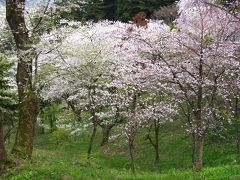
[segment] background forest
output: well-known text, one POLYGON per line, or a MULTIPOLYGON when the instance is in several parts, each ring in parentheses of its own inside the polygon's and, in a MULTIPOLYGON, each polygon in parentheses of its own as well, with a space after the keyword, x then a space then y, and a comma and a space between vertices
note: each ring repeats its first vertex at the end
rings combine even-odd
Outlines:
POLYGON ((0 179, 22 180, 49 179, 164 179, 168 180, 191 179, 240 179, 240 24, 240 2, 236 0, 181 0, 177 1, 165 0, 44 0, 35 1, 14 0, 0 0, 0 179))

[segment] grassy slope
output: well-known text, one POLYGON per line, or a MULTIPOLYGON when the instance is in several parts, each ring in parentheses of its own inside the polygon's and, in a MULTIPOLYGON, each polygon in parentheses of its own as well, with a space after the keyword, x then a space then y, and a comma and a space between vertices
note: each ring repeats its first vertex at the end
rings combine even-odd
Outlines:
POLYGON ((71 179, 75 180, 82 179, 153 179, 179 180, 192 179, 240 179, 240 166, 235 163, 234 147, 232 144, 224 143, 218 143, 210 144, 206 142, 204 159, 205 165, 205 169, 199 173, 194 173, 191 169, 191 148, 189 138, 180 132, 174 131, 170 132, 168 128, 163 128, 160 139, 161 141, 160 145, 161 163, 158 168, 154 167, 153 162, 154 155, 153 150, 147 141, 138 141, 136 148, 136 155, 137 173, 134 177, 129 170, 130 165, 128 158, 127 148, 124 142, 118 141, 113 142, 109 147, 101 148, 98 146, 101 136, 96 141, 93 153, 93 157, 90 162, 87 161, 86 156, 86 151, 89 137, 83 136, 72 138, 57 145, 52 141, 49 135, 39 136, 36 139, 33 163, 28 163, 23 167, 16 169, 10 171, 2 177, 0 179, 21 180, 31 179, 36 180, 40 179, 45 180, 60 180, 62 179, 67 180, 71 179))

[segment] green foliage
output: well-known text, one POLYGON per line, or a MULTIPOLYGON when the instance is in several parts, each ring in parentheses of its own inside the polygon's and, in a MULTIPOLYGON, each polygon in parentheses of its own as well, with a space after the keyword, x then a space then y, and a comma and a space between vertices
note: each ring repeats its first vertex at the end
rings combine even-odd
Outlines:
MULTIPOLYGON (((93 158, 88 162, 86 153, 89 138, 86 134, 79 137, 68 137, 66 141, 61 141, 61 145, 57 145, 51 138, 51 134, 42 135, 37 137, 35 144, 34 159, 32 163, 26 163, 22 170, 18 168, 11 170, 3 176, 0 179, 12 180, 33 179, 37 180, 46 179, 95 179, 146 179, 181 180, 204 179, 218 180, 219 179, 239 179, 240 175, 240 166, 236 164, 234 159, 235 155, 233 144, 223 140, 220 142, 215 142, 211 139, 207 139, 204 148, 206 153, 204 157, 205 167, 200 173, 192 172, 191 157, 191 151, 190 138, 184 134, 183 130, 177 125, 168 124, 161 129, 160 144, 160 163, 159 167, 155 167, 153 161, 154 157, 153 150, 150 144, 144 141, 142 136, 137 139, 135 150, 136 154, 137 175, 131 175, 127 146, 124 141, 117 140, 110 143, 108 147, 99 147, 99 143, 102 135, 98 134, 93 150, 93 158)), ((62 136, 63 132, 56 132, 58 137, 62 136)))
POLYGON ((11 54, 16 48, 14 41, 13 35, 12 35, 11 31, 8 26, 7 27, 1 28, 0 29, 0 38, 1 36, 0 45, 0 56, 2 59, 3 54, 8 55, 6 54, 11 54))
POLYGON ((69 132, 64 129, 60 129, 53 131, 51 138, 52 141, 53 139, 54 143, 55 141, 57 145, 64 141, 65 140, 67 140, 69 135, 69 132))
POLYGON ((136 14, 141 11, 144 11, 147 15, 149 17, 151 16, 155 9, 156 10, 162 6, 166 6, 174 3, 176 1, 172 0, 147 0, 149 1, 141 0, 137 1, 121 0, 88 0, 84 3, 82 3, 76 0, 64 1, 66 0, 60 0, 62 1, 57 1, 56 3, 59 7, 60 14, 62 18, 81 21, 94 20, 92 21, 105 20, 103 19, 114 20, 127 21, 132 20, 132 17, 136 14), (75 4, 75 5, 76 6, 68 8, 71 10, 66 11, 60 7, 68 6, 71 2, 75 4))
POLYGON ((170 23, 169 26, 170 30, 172 31, 173 30, 177 30, 178 29, 176 25, 174 23, 170 23))
POLYGON ((144 11, 147 15, 149 18, 153 13, 153 12, 159 8, 159 7, 164 6, 170 5, 174 3, 176 1, 172 0, 147 0, 149 1, 142 0, 136 1, 122 0, 118 0, 117 3, 117 8, 116 15, 117 19, 123 21, 127 21, 132 20, 132 17, 136 14, 141 11, 144 11))
POLYGON ((5 109, 9 109, 11 108, 13 103, 14 103, 14 95, 13 90, 11 93, 11 89, 13 88, 10 84, 10 77, 11 75, 10 70, 13 65, 13 63, 6 60, 7 58, 3 56, 0 52, 0 107, 5 109))
POLYGON ((204 38, 204 43, 207 45, 212 43, 213 42, 213 38, 211 36, 207 35, 205 35, 204 38))
POLYGON ((56 130, 57 129, 56 127, 57 115, 59 112, 59 104, 57 103, 52 103, 52 104, 47 106, 42 109, 42 111, 41 111, 39 116, 43 124, 45 124, 49 123, 50 128, 50 132, 52 132, 56 130))

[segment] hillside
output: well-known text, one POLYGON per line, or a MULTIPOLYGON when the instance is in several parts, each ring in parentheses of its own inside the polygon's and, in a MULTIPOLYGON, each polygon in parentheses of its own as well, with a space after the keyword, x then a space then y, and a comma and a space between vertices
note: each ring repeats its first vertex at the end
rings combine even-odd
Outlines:
POLYGON ((136 165, 137 171, 136 175, 131 175, 129 159, 126 143, 118 140, 110 142, 109 146, 103 147, 99 146, 101 134, 95 141, 92 159, 87 160, 87 149, 89 137, 85 136, 75 137, 69 137, 63 140, 57 145, 51 134, 42 135, 38 135, 35 142, 33 159, 32 163, 27 163, 23 166, 11 170, 0 179, 10 180, 35 180, 48 179, 55 180, 62 179, 66 180, 89 179, 159 179, 167 180, 208 179, 240 179, 240 165, 236 164, 234 153, 235 149, 234 145, 228 142, 216 143, 206 143, 204 148, 206 153, 204 157, 205 167, 199 174, 191 169, 191 153, 190 140, 184 133, 176 129, 170 129, 166 127, 162 129, 160 141, 160 164, 157 168, 153 163, 153 150, 148 141, 142 141, 138 140, 136 147, 136 165))

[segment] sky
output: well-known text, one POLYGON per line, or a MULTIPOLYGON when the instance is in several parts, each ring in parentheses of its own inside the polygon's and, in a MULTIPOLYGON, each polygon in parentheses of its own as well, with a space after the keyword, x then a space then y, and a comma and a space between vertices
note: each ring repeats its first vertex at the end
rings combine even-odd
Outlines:
MULTIPOLYGON (((45 2, 43 1, 47 2, 47 0, 26 0, 27 5, 36 3, 41 2, 45 2)), ((5 0, 0 0, 0 6, 4 5, 5 4, 5 0)), ((52 2, 54 1, 52 0, 51 0, 52 2)))
MULTIPOLYGON (((4 7, 5 0, 0 0, 0 27, 4 26, 2 25, 5 24, 5 5, 4 7)), ((38 2, 43 1, 45 0, 26 0, 27 4, 28 5, 26 6, 31 5, 38 2)))
MULTIPOLYGON (((41 0, 26 0, 27 3, 31 3, 36 2, 41 0)), ((0 4, 3 5, 5 2, 5 0, 0 0, 0 4)))
POLYGON ((5 8, 2 6, 0 6, 0 22, 4 16, 5 12, 5 8))

